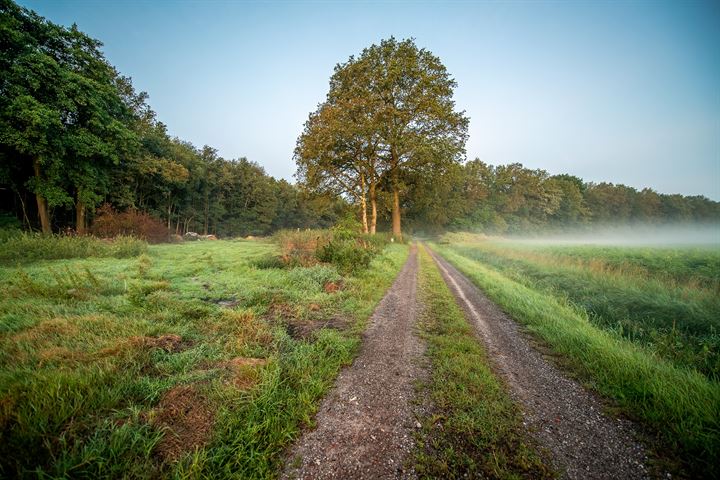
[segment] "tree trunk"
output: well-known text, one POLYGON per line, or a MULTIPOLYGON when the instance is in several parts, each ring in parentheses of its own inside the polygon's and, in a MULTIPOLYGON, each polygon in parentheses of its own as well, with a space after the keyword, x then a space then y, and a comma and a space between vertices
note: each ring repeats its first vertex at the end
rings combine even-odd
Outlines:
POLYGON ((400 204, 399 187, 399 176, 398 169, 396 166, 392 172, 392 191, 393 195, 392 214, 392 233, 394 238, 398 241, 402 241, 401 222, 400 204))
MULTIPOLYGON (((38 193, 35 193, 36 198, 38 210, 38 215, 40 220, 42 232, 44 234, 50 234, 52 233, 51 229, 50 218, 47 202, 45 198, 38 193)), ((40 162, 39 158, 36 158, 33 163, 35 177, 39 180, 41 175, 40 174, 40 162)))
POLYGON ((364 235, 368 233, 368 225, 367 208, 367 204, 365 190, 365 179, 364 174, 361 174, 361 218, 363 231, 364 235))
POLYGON ((371 207, 370 228, 369 230, 371 235, 376 235, 377 213, 377 206, 376 191, 375 180, 370 181, 370 197, 371 207))
POLYGON ((23 198, 19 191, 15 191, 18 195, 19 200, 21 204, 22 211, 23 217, 23 225, 28 227, 26 228, 31 229, 31 223, 28 216, 24 199, 23 198))
POLYGON ((204 222, 203 227, 204 235, 208 236, 209 224, 209 189, 206 187, 204 199, 204 222))
POLYGON ((76 233, 79 235, 86 235, 86 207, 84 203, 77 199, 76 204, 76 233))

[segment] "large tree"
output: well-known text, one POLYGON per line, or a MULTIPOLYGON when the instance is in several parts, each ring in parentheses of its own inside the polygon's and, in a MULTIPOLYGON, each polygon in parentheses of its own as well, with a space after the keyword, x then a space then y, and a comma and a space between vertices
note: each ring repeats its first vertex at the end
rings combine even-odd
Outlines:
MULTIPOLYGON (((343 111, 339 121, 323 123, 326 129, 324 136, 329 139, 325 153, 331 153, 334 159, 341 153, 341 161, 311 163, 324 175, 329 175, 338 165, 354 167, 340 169, 344 172, 350 172, 364 194, 366 183, 370 193, 371 204, 375 210, 375 189, 382 180, 388 180, 392 194, 392 230, 395 237, 401 239, 401 200, 402 178, 412 172, 421 172, 432 177, 435 166, 438 172, 444 172, 446 165, 459 162, 463 159, 467 132, 468 120, 463 112, 456 111, 453 95, 456 84, 438 58, 428 51, 417 47, 412 39, 401 41, 391 38, 364 50, 358 58, 352 57, 345 63, 337 66, 330 82, 330 88, 326 102, 319 107, 317 117, 326 109, 343 111)), ((298 164, 302 173, 308 172, 303 156, 299 156, 298 164)), ((305 141, 302 135, 299 144, 305 141)))
POLYGON ((468 120, 464 113, 456 111, 453 94, 456 83, 450 76, 440 59, 427 50, 418 48, 412 39, 400 41, 391 38, 364 50, 357 59, 351 59, 341 70, 346 70, 339 88, 341 94, 371 98, 374 108, 372 118, 385 171, 388 172, 392 194, 392 232, 395 237, 402 238, 400 205, 401 179, 405 171, 462 161, 464 154, 464 148, 467 137, 468 120))

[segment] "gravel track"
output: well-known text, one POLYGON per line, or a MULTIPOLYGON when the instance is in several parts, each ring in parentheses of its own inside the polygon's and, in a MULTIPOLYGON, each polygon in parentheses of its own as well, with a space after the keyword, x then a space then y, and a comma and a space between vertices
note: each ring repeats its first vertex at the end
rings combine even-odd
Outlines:
POLYGON ((417 247, 413 246, 407 261, 394 283, 373 314, 364 336, 361 351, 351 366, 341 371, 334 388, 324 400, 316 417, 317 428, 306 432, 291 450, 282 477, 288 479, 366 479, 413 478, 415 473, 406 464, 414 447, 413 432, 416 426, 412 401, 415 393, 414 382, 427 374, 421 365, 425 346, 414 333, 418 309, 417 300, 417 284, 418 270, 417 247))
POLYGON ((532 347, 516 323, 505 314, 462 274, 440 256, 428 249, 440 269, 444 279, 485 344, 494 369, 509 387, 510 393, 522 408, 525 424, 541 445, 549 450, 554 465, 567 479, 637 479, 648 478, 646 449, 637 441, 632 423, 604 415, 602 402, 573 379, 569 378, 532 347))

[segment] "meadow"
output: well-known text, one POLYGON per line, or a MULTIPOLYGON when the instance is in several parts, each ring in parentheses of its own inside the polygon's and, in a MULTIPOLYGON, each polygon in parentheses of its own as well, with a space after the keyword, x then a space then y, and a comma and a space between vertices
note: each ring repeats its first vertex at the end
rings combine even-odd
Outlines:
POLYGON ((434 246, 505 310, 558 353, 564 361, 590 385, 613 401, 622 412, 640 420, 698 471, 710 468, 711 461, 720 451, 720 383, 720 287, 720 250, 716 247, 640 247, 564 245, 490 239, 464 234, 450 234, 440 239, 434 246))
POLYGON ((407 246, 395 244, 379 249, 365 267, 351 271, 326 262, 295 266, 282 264, 278 244, 263 240, 201 241, 170 245, 149 245, 123 240, 127 245, 80 239, 62 239, 63 248, 53 248, 52 240, 38 246, 31 238, 3 239, 4 255, 0 262, 0 443, 0 477, 30 476, 42 478, 198 477, 263 478, 275 476, 283 453, 305 424, 310 424, 320 398, 331 386, 340 368, 351 361, 359 345, 361 328, 407 258, 407 246), (32 255, 21 255, 29 247, 32 255))

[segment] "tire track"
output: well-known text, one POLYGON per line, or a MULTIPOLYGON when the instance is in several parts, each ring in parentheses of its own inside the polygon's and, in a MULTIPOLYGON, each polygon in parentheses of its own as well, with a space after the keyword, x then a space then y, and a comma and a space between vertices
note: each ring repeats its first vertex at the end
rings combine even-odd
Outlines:
POLYGON ((414 449, 413 431, 416 426, 412 401, 415 395, 414 382, 425 377, 426 371, 421 367, 424 345, 414 332, 418 312, 417 295, 418 262, 417 246, 412 246, 408 260, 392 286, 373 314, 364 336, 360 353, 351 366, 341 372, 332 391, 324 400, 316 417, 317 428, 304 434, 291 450, 281 478, 292 479, 368 479, 413 478, 415 473, 404 464, 414 449))
POLYGON ((549 450, 555 467, 568 479, 639 479, 651 477, 646 467, 647 458, 644 446, 637 441, 633 426, 629 421, 612 418, 602 413, 603 406, 600 400, 575 381, 567 377, 530 345, 514 321, 507 316, 461 273, 440 256, 428 248, 444 279, 485 344, 494 369, 508 385, 512 395, 522 408, 526 427, 541 445, 549 450))

